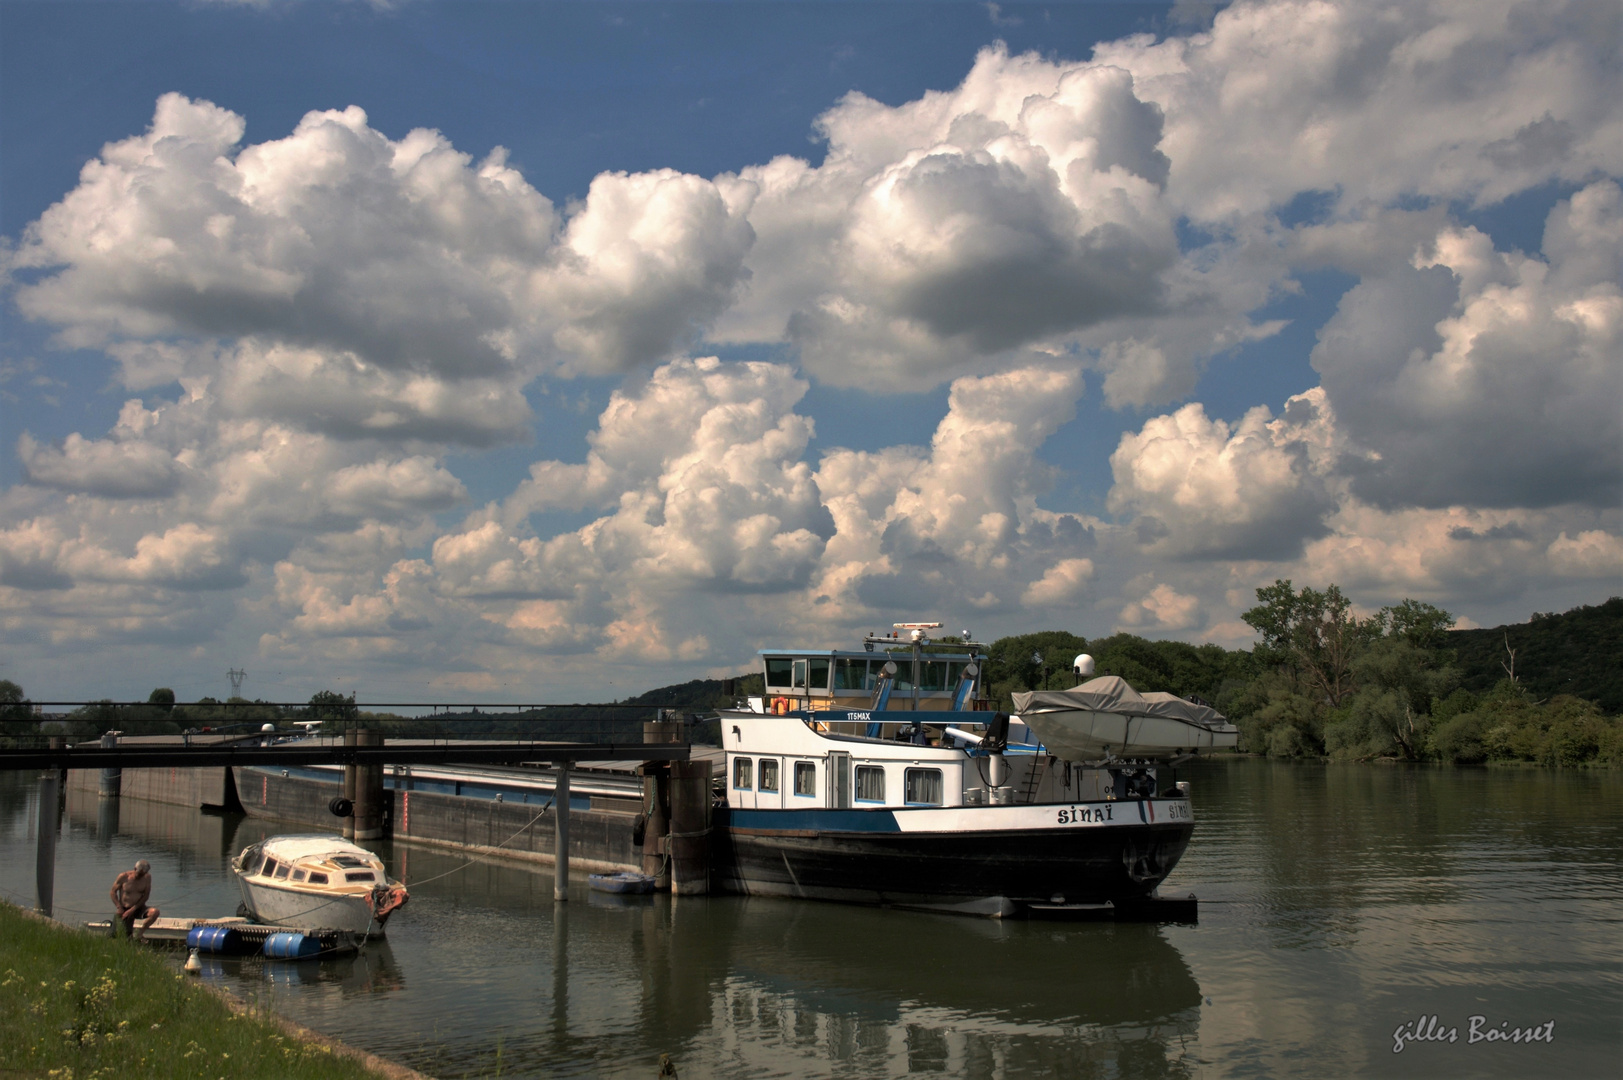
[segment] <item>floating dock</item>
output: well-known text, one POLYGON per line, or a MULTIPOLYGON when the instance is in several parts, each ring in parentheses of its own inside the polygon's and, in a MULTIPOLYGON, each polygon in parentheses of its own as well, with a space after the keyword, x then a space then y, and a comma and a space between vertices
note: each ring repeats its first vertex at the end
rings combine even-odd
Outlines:
MULTIPOLYGON (((239 944, 227 950, 210 950, 228 955, 252 955, 262 953, 267 941, 274 935, 300 935, 319 943, 321 952, 296 958, 304 959, 328 956, 356 951, 360 946, 359 935, 327 928, 299 928, 261 924, 241 917, 220 918, 160 918, 144 932, 143 940, 152 944, 179 947, 186 947, 190 933, 195 927, 214 927, 231 930, 239 944)), ((86 929, 112 936, 115 924, 109 920, 85 922, 86 929)))

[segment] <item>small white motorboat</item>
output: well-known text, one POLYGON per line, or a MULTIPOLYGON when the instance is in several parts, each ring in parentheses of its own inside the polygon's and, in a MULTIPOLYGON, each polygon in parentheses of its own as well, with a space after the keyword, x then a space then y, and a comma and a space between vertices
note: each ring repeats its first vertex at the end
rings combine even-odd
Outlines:
POLYGON ((233 862, 247 915, 260 923, 301 928, 321 928, 382 937, 387 919, 410 899, 402 883, 388 878, 381 860, 376 854, 334 835, 315 834, 272 837, 243 849, 233 862))
MULTIPOLYGON (((1019 717, 1040 740, 1046 752, 1066 761, 1079 762, 1106 759, 1164 759, 1220 749, 1233 749, 1237 745, 1238 729, 1213 708, 1163 692, 1140 693, 1118 676, 1093 678, 1070 690, 1015 693, 1014 701, 1019 717)), ((1078 657, 1077 670, 1092 671, 1091 657, 1078 657)))

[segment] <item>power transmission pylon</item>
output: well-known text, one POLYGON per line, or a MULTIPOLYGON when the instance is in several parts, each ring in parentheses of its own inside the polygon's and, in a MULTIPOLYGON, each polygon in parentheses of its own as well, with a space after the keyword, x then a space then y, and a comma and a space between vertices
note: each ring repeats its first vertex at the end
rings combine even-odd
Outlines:
POLYGON ((239 697, 241 685, 247 675, 246 670, 233 669, 228 669, 228 677, 230 681, 232 689, 232 698, 239 697))

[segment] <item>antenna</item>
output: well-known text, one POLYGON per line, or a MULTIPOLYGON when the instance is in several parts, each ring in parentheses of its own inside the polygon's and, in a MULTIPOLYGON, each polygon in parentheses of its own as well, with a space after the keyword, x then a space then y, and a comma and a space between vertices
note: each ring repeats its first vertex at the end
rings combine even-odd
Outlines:
POLYGON ((247 676, 246 670, 233 669, 228 669, 228 677, 230 681, 232 689, 232 697, 239 697, 242 683, 247 676))

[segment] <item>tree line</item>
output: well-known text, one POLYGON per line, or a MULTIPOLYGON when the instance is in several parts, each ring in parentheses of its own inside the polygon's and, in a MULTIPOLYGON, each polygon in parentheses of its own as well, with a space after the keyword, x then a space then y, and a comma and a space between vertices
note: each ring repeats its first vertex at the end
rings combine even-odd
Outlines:
POLYGON ((1409 599, 1363 618, 1336 584, 1320 590, 1280 580, 1257 590, 1258 604, 1242 615, 1261 640, 1251 651, 1117 635, 1092 640, 1056 631, 1002 638, 990 647, 991 690, 1005 708, 1016 690, 1061 689, 1075 684, 1070 659, 1084 650, 1095 656, 1098 673, 1122 676, 1137 689, 1199 698, 1215 706, 1240 728, 1240 749, 1276 757, 1312 757, 1363 761, 1383 759, 1458 763, 1521 762, 1554 765, 1623 765, 1623 720, 1603 709, 1623 667, 1623 649, 1612 648, 1623 629, 1623 598, 1565 613, 1536 615, 1531 624, 1488 631, 1454 631, 1455 617, 1434 605, 1409 599), (1552 687, 1593 689, 1602 701, 1568 692, 1550 692, 1552 687), (1504 641, 1497 656, 1481 647, 1488 634, 1504 641), (1500 667, 1498 679, 1484 674, 1490 664, 1500 667), (1460 663, 1461 645, 1470 651, 1467 664, 1460 663))

